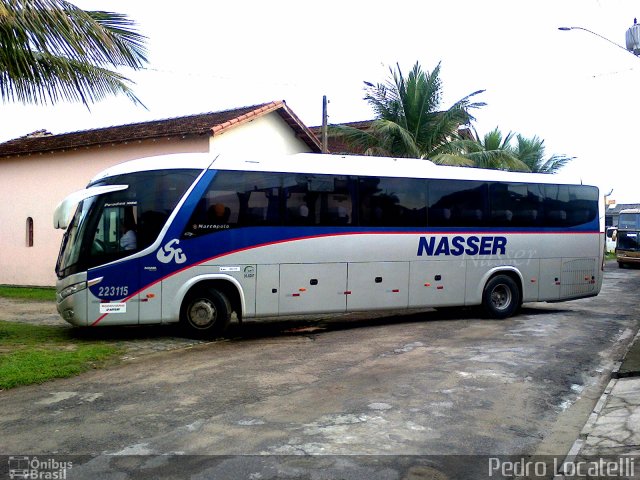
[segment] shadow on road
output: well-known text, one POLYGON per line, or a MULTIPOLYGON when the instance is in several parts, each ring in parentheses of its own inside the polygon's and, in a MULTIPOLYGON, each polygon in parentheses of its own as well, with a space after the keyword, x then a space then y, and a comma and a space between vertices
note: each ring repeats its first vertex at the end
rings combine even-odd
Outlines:
MULTIPOLYGON (((479 322, 494 321, 509 321, 526 316, 534 316, 565 312, 565 309, 526 307, 522 308, 518 316, 504 320, 497 320, 484 317, 482 309, 478 307, 445 307, 447 308, 384 312, 362 312, 343 314, 329 314, 294 317, 276 317, 257 320, 250 319, 240 323, 232 322, 223 336, 204 340, 209 341, 223 340, 230 341, 241 341, 272 337, 295 336, 307 336, 326 332, 380 327, 396 324, 406 324, 427 322, 475 320, 479 322)), ((138 341, 172 339, 192 340, 177 324, 167 325, 120 326, 92 328, 71 328, 71 334, 74 338, 93 341, 100 340, 116 342, 121 341, 138 341)))

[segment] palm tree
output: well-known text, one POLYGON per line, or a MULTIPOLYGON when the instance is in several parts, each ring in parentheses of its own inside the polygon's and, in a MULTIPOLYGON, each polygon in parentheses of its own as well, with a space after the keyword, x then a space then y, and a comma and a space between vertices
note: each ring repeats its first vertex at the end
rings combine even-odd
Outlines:
POLYGON ((100 11, 85 11, 64 0, 0 0, 0 91, 3 101, 14 101, 37 104, 55 104, 61 100, 80 101, 87 106, 112 94, 124 94, 136 103, 142 104, 130 88, 131 80, 109 68, 128 67, 139 70, 147 61, 145 44, 146 38, 135 30, 133 21, 122 14, 100 11))
POLYGON ((564 155, 555 154, 545 159, 545 150, 544 141, 537 136, 530 138, 526 138, 521 135, 517 135, 517 145, 513 150, 514 155, 529 167, 531 172, 540 173, 556 173, 569 162, 575 158, 564 155))
POLYGON ((417 61, 406 78, 397 64, 395 69, 390 68, 390 77, 384 84, 375 84, 365 81, 365 100, 373 107, 376 117, 368 131, 346 126, 332 126, 331 133, 352 147, 368 155, 376 155, 423 158, 434 157, 451 151, 450 142, 459 137, 458 130, 460 126, 468 124, 474 119, 468 111, 486 105, 481 102, 472 102, 470 98, 484 91, 480 90, 468 95, 456 102, 448 109, 443 111, 439 110, 442 97, 442 82, 440 78, 440 63, 430 72, 424 72, 417 61))
POLYGON ((442 154, 435 158, 436 163, 460 165, 465 165, 464 161, 467 161, 466 166, 471 166, 479 168, 529 172, 530 168, 516 155, 511 143, 515 133, 509 132, 504 138, 501 132, 498 127, 488 133, 481 139, 476 131, 473 139, 459 139, 451 142, 451 147, 456 151, 453 153, 442 154))

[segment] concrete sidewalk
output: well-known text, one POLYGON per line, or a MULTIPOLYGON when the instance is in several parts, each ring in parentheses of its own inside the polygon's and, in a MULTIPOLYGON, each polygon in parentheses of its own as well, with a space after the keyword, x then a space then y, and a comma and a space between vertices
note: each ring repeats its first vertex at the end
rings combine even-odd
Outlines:
MULTIPOLYGON (((572 464, 583 461, 592 461, 597 458, 604 458, 620 462, 620 457, 628 456, 632 457, 626 465, 632 465, 632 476, 625 476, 621 478, 640 478, 640 332, 638 332, 624 359, 612 373, 612 378, 564 462, 572 464)), ((565 478, 562 471, 555 478, 559 480, 565 478)))

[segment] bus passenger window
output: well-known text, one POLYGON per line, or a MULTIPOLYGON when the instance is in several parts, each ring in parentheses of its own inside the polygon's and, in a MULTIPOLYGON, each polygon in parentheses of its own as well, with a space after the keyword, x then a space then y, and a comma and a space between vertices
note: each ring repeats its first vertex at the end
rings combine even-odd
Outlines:
POLYGON ((215 176, 195 208, 183 234, 184 238, 223 231, 233 228, 253 226, 281 225, 281 194, 282 174, 262 172, 220 171, 215 176))
POLYGON ((359 224, 365 226, 422 226, 426 225, 427 202, 426 197, 426 182, 420 179, 371 177, 359 177, 358 192, 360 201, 359 218, 359 224))
POLYGON ((488 186, 487 182, 453 180, 449 181, 431 180, 429 184, 429 192, 428 203, 429 207, 428 220, 430 226, 456 226, 463 227, 480 225, 488 216, 488 186))

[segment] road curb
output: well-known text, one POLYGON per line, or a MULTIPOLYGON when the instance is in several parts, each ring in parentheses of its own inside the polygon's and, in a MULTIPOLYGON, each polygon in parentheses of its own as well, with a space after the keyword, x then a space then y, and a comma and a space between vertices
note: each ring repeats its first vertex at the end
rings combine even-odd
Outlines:
POLYGON ((610 395, 618 380, 617 378, 612 378, 604 389, 603 393, 598 401, 594 407, 588 419, 580 433, 579 438, 583 440, 587 438, 594 428, 598 418, 608 401, 610 395))
POLYGON ((640 377, 640 361, 638 360, 640 357, 640 331, 639 329, 624 355, 622 360, 616 364, 612 372, 612 378, 623 378, 640 377))
MULTIPOLYGON (((597 420, 608 401, 611 393, 618 380, 617 378, 611 378, 593 409, 587 421, 580 432, 578 437, 574 442, 562 463, 562 465, 573 464, 585 444, 588 437, 595 427, 597 420)), ((552 480, 563 480, 566 478, 563 472, 556 472, 552 480)))
MULTIPOLYGON (((574 442, 565 458, 563 464, 571 464, 580 453, 585 444, 587 439, 593 430, 602 411, 606 405, 613 390, 619 379, 636 377, 640 376, 640 370, 634 369, 627 371, 621 371, 622 367, 630 352, 640 350, 640 330, 638 330, 634 338, 630 344, 621 361, 616 362, 611 372, 611 378, 587 420, 578 437, 574 442)), ((553 480, 563 480, 566 478, 563 472, 556 472, 553 480)))

